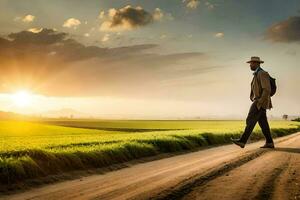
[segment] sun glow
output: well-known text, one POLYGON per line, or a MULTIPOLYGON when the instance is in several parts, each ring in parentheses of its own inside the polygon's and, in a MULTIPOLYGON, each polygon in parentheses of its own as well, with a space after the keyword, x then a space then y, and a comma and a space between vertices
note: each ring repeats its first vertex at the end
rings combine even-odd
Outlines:
POLYGON ((13 96, 11 96, 13 102, 15 102, 13 103, 19 107, 25 107, 29 106, 32 102, 32 94, 30 94, 30 92, 23 90, 21 91, 19 91, 11 95, 13 96))

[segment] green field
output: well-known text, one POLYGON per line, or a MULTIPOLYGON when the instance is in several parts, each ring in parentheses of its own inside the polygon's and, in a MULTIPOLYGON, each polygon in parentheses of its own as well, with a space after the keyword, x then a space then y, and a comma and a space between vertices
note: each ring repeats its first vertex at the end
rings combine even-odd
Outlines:
MULTIPOLYGON (((232 136, 237 137, 243 130, 245 125, 245 121, 149 121, 143 120, 129 121, 119 120, 85 121, 81 120, 67 121, 53 121, 33 122, 11 121, 0 121, 0 176, 1 184, 9 184, 28 179, 41 177, 53 174, 76 170, 88 169, 108 166, 117 163, 124 162, 143 157, 156 155, 162 153, 174 152, 194 149, 198 147, 219 144, 225 144, 230 142, 229 138, 232 136), (75 127, 86 127, 84 128, 73 128, 75 127)), ((274 137, 286 135, 299 130, 299 122, 283 121, 270 121, 271 130, 274 137)), ((255 133, 250 137, 254 140, 263 138, 258 126, 255 127, 255 133)))

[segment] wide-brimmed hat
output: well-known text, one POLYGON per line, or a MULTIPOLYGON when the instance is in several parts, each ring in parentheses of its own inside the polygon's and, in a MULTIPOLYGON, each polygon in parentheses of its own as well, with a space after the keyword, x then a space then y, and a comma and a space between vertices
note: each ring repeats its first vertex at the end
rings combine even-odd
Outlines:
POLYGON ((264 63, 264 61, 260 60, 260 57, 254 56, 253 55, 249 61, 247 61, 247 63, 254 62, 264 63))

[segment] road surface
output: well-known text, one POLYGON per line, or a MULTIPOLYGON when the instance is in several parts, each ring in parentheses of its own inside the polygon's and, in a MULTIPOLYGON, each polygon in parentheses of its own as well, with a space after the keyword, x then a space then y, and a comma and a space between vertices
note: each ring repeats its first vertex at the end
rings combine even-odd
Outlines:
POLYGON ((44 186, 21 193, 0 197, 0 199, 11 200, 21 200, 28 199, 32 200, 41 199, 45 200, 88 199, 174 199, 243 199, 300 199, 300 132, 284 137, 275 139, 275 149, 260 149, 259 146, 263 145, 264 141, 249 144, 243 149, 231 144, 190 153, 139 164, 101 175, 95 175, 86 177, 79 179, 44 186))

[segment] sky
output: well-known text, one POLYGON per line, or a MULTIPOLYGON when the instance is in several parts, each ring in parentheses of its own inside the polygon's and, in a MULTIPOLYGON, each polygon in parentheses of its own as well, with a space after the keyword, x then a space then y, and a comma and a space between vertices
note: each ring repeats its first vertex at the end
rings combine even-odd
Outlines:
POLYGON ((250 83, 253 76, 247 61, 253 56, 259 56, 264 62, 261 67, 277 80, 278 91, 272 98, 273 108, 267 112, 269 116, 300 115, 300 95, 298 91, 300 70, 300 4, 299 0, 282 1, 278 0, 145 0, 89 0, 85 1, 79 0, 0 0, 0 110, 30 114, 42 114, 61 110, 72 109, 86 116, 106 118, 150 119, 173 118, 179 119, 192 118, 243 118, 247 115, 250 105, 250 83), (14 99, 27 98, 26 105, 14 99), (21 91, 26 91, 26 95, 19 95, 21 91))

